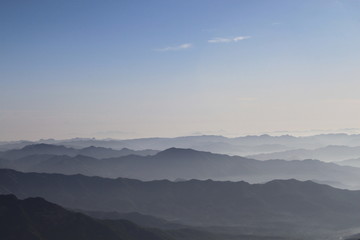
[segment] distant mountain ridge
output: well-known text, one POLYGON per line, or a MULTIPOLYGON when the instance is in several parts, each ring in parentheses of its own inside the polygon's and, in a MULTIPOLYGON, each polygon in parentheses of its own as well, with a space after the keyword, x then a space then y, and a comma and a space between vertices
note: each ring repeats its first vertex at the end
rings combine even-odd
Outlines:
POLYGON ((96 147, 92 146, 80 149, 70 148, 72 147, 66 147, 62 145, 55 145, 42 143, 40 144, 35 144, 27 145, 20 149, 16 149, 0 152, 0 158, 9 159, 17 159, 31 155, 41 155, 45 154, 50 155, 64 155, 72 157, 80 155, 91 157, 99 159, 125 156, 134 154, 142 156, 153 155, 159 151, 153 150, 141 150, 137 151, 126 148, 119 150, 115 150, 108 148, 100 147, 96 147))
POLYGON ((360 146, 360 135, 336 134, 325 134, 302 137, 296 137, 288 135, 276 136, 263 135, 246 136, 231 138, 213 135, 189 136, 170 138, 150 138, 128 139, 123 140, 107 139, 103 140, 78 138, 65 140, 58 140, 50 139, 33 142, 27 141, 4 142, 0 144, 0 149, 6 150, 23 147, 30 144, 43 143, 61 145, 74 148, 84 148, 92 146, 110 148, 117 150, 124 148, 128 148, 136 150, 152 149, 163 150, 173 147, 180 148, 190 148, 202 151, 209 151, 219 153, 235 155, 250 155, 262 153, 267 153, 298 149, 312 149, 325 147, 331 145, 360 146))
POLYGON ((82 174, 90 176, 98 176, 114 178, 121 177, 131 178, 145 180, 151 180, 168 179, 172 180, 181 179, 198 179, 229 180, 234 181, 245 180, 252 183, 257 183, 269 181, 273 179, 286 179, 293 178, 301 180, 313 180, 319 182, 325 182, 337 187, 358 188, 360 181, 360 168, 341 166, 331 163, 324 163, 316 160, 290 161, 281 160, 261 161, 235 156, 231 156, 187 149, 171 148, 150 156, 146 156, 130 155, 116 158, 98 159, 86 156, 79 155, 75 156, 51 155, 32 155, 17 159, 0 159, 0 167, 13 169, 28 172, 39 172, 73 174, 82 174))
POLYGON ((308 150, 310 149, 299 149, 286 151, 282 152, 278 152, 262 154, 253 155, 247 156, 250 158, 261 160, 279 159, 288 160, 298 160, 311 159, 315 159, 328 162, 334 162, 348 159, 353 158, 360 158, 360 147, 354 147, 335 145, 331 145, 321 148, 314 149, 308 150))

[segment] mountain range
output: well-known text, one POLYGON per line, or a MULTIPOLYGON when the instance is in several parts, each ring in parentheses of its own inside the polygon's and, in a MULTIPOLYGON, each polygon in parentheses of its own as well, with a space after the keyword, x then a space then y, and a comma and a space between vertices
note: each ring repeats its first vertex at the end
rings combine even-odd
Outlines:
POLYGON ((30 198, 23 200, 19 200, 13 195, 0 195, 0 204, 1 208, 0 215, 0 239, 7 240, 13 239, 24 240, 63 240, 61 239, 74 240, 84 239, 91 240, 138 240, 142 239, 161 240, 169 240, 172 238, 167 238, 145 229, 125 220, 121 221, 116 221, 117 227, 117 231, 113 230, 103 221, 96 220, 79 213, 69 211, 55 204, 48 202, 41 198, 30 198))
POLYGON ((7 194, 11 193, 21 198, 39 196, 68 208, 92 211, 114 211, 122 213, 135 212, 154 216, 184 224, 188 224, 200 226, 213 226, 211 225, 261 228, 292 229, 296 226, 299 231, 319 228, 336 229, 355 227, 360 220, 360 192, 338 189, 308 181, 303 182, 295 180, 276 180, 263 184, 250 184, 246 182, 226 182, 193 180, 180 182, 172 182, 167 180, 146 182, 124 178, 112 179, 79 175, 70 175, 35 173, 23 173, 12 170, 0 169, 0 194, 7 194))
POLYGON ((34 198, 28 198, 23 200, 17 199, 15 195, 0 195, 0 239, 5 240, 78 240, 80 239, 93 240, 183 240, 263 240, 286 239, 278 236, 271 236, 231 234, 208 232, 201 230, 192 228, 172 229, 164 230, 160 229, 143 227, 123 219, 95 219, 80 213, 69 210, 38 197, 34 198))
POLYGON ((79 155, 81 155, 100 159, 103 158, 109 158, 125 156, 130 155, 138 155, 142 156, 153 155, 159 151, 153 150, 141 150, 135 151, 130 149, 124 148, 120 150, 115 150, 110 148, 98 147, 90 146, 85 148, 77 149, 60 145, 45 144, 43 143, 41 144, 35 144, 27 145, 19 149, 13 149, 1 152, 0 153, 0 158, 8 159, 10 160, 17 159, 28 156, 33 155, 64 155, 73 157, 79 155))
POLYGON ((13 194, 0 196, 0 239, 47 240, 70 239, 138 240, 142 239, 157 240, 218 240, 313 239, 330 240, 342 238, 357 239, 358 227, 360 220, 360 191, 350 191, 345 189, 360 189, 360 179, 358 135, 334 134, 302 138, 287 136, 274 137, 266 135, 229 138, 218 136, 204 136, 123 140, 74 139, 70 140, 42 140, 38 142, 20 142, 0 143, 0 194, 13 194), (216 152, 237 153, 251 153, 248 157, 234 156, 204 151, 199 149, 210 149, 216 152), (162 149, 167 146, 192 146, 195 148, 172 148, 162 149))
POLYGON ((268 153, 275 152, 298 149, 311 149, 322 148, 331 145, 360 146, 360 135, 336 134, 325 134, 302 137, 297 137, 288 135, 276 136, 265 135, 254 136, 247 136, 230 138, 221 136, 210 135, 194 136, 189 136, 170 138, 150 138, 128 139, 123 140, 109 139, 100 140, 91 138, 77 138, 65 140, 44 139, 37 141, 24 141, 0 142, 0 149, 5 150, 21 148, 27 145, 43 143, 48 144, 62 145, 78 149, 92 146, 110 148, 117 150, 124 148, 128 148, 136 150, 154 149, 159 150, 164 150, 172 147, 181 148, 190 148, 201 151, 206 151, 234 155, 250 155, 262 153, 268 153))
MULTIPOLYGON (((277 179, 285 179, 294 178, 300 180, 312 180, 337 187, 354 189, 358 189, 360 184, 360 168, 339 165, 332 163, 326 163, 316 160, 291 161, 279 160, 262 161, 236 156, 231 156, 187 149, 171 148, 149 156, 129 155, 120 157, 100 159, 81 155, 66 155, 71 149, 61 146, 45 145, 41 144, 28 146, 22 149, 3 152, 2 157, 9 157, 5 159, 0 159, 0 167, 13 169, 26 172, 38 172, 72 174, 80 174, 113 178, 122 177, 144 180, 154 180, 167 179, 172 180, 205 179, 238 181, 243 180, 253 183, 259 183, 277 179), (64 155, 60 154, 64 148, 64 155), (43 151, 48 148, 52 150, 43 151)), ((96 153, 97 148, 93 148, 93 155, 100 155, 104 150, 100 148, 100 154, 96 153)))
POLYGON ((280 152, 266 153, 254 155, 247 156, 247 157, 260 160, 280 159, 287 160, 298 160, 311 159, 315 159, 328 162, 335 162, 348 159, 355 158, 360 158, 360 147, 354 147, 334 145, 324 147, 315 149, 299 149, 291 150, 280 152))

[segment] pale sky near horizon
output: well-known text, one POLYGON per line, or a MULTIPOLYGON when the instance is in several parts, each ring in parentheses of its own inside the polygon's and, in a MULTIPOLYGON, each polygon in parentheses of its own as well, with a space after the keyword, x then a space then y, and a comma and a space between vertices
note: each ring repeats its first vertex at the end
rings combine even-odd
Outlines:
POLYGON ((360 128, 360 70, 359 66, 360 50, 360 0, 196 0, 146 0, 48 1, 2 0, 0 4, 0 140, 85 137, 110 138, 125 138, 203 134, 234 136, 284 131, 289 132, 327 131, 360 128))

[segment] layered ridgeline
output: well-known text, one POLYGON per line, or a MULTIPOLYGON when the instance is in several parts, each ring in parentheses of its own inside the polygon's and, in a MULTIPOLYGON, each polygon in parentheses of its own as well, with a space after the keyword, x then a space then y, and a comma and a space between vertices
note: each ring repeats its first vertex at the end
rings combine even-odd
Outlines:
POLYGON ((183 148, 190 148, 202 151, 208 151, 212 152, 236 155, 248 155, 253 154, 277 152, 296 149, 309 149, 322 148, 329 145, 356 146, 360 146, 360 135, 336 134, 324 134, 304 137, 296 137, 287 135, 279 136, 262 135, 258 136, 247 136, 231 138, 220 136, 205 135, 201 136, 190 136, 171 138, 147 138, 123 140, 110 140, 84 139, 78 138, 67 140, 42 140, 35 142, 26 141, 4 142, 0 142, 0 150, 5 150, 17 148, 21 148, 27 145, 41 143, 62 145, 75 148, 84 148, 92 146, 116 149, 128 148, 138 150, 151 149, 164 150, 172 147, 183 148))
POLYGON ((21 158, 32 155, 54 155, 58 156, 64 155, 73 157, 74 156, 81 155, 100 159, 103 158, 108 158, 125 156, 134 154, 142 156, 153 155, 159 151, 153 150, 139 150, 137 151, 126 148, 123 148, 119 150, 115 150, 110 148, 98 147, 91 146, 84 148, 79 149, 68 147, 62 145, 42 144, 33 144, 25 146, 20 149, 13 149, 0 152, 0 158, 12 160, 21 158))
MULTIPOLYGON (((31 198, 24 200, 19 200, 13 195, 0 195, 0 239, 8 240, 12 239, 33 240, 39 240, 43 239, 50 240, 64 239, 73 240, 83 239, 94 240, 102 239, 107 240, 119 240, 123 239, 103 224, 82 214, 68 211, 57 205, 48 202, 40 198, 31 198)), ((160 240, 161 238, 156 238, 160 240)))
POLYGON ((39 196, 68 208, 96 211, 136 212, 155 216, 165 219, 187 224, 207 226, 213 225, 222 226, 286 229, 298 229, 295 231, 308 231, 316 229, 345 229, 357 226, 360 221, 360 191, 341 190, 309 181, 303 182, 295 180, 277 180, 264 184, 251 184, 244 182, 223 182, 194 180, 181 182, 171 182, 167 180, 145 182, 123 178, 113 179, 75 175, 70 176, 58 174, 25 173, 2 169, 0 173, 0 194, 12 193, 21 198, 39 196))
MULTIPOLYGON (((165 229, 145 228, 123 219, 95 219, 79 213, 65 209, 55 204, 49 202, 41 198, 28 198, 24 200, 19 200, 13 195, 0 195, 0 239, 5 240, 77 240, 81 239, 92 240, 183 240, 264 240, 286 239, 278 236, 264 236, 252 234, 251 235, 229 234, 209 232, 192 228, 185 228, 185 225, 180 229, 165 229)), ((154 218, 147 216, 145 220, 153 220, 154 218)), ((145 216, 138 214, 137 219, 145 216)))
MULTIPOLYGON (((238 181, 243 180, 253 183, 259 183, 276 179, 285 179, 294 178, 300 180, 311 180, 342 188, 358 189, 360 184, 360 168, 342 166, 332 163, 326 163, 315 160, 293 161, 278 160, 262 161, 235 156, 231 156, 198 151, 190 149, 182 149, 172 148, 149 156, 129 155, 120 157, 99 159, 92 157, 72 154, 74 150, 62 146, 44 145, 33 145, 22 149, 3 152, 0 167, 13 169, 28 172, 38 172, 72 174, 80 174, 113 178, 122 177, 133 178, 143 180, 154 180, 167 179, 171 180, 184 179, 205 179, 238 181)), ((101 153, 92 153, 96 156, 101 153)), ((106 151, 101 148, 100 152, 106 151)), ((84 150, 75 150, 80 152, 84 150)))
POLYGON ((360 157, 360 146, 354 147, 334 145, 324 147, 315 149, 297 149, 279 152, 267 153, 253 155, 247 156, 250 158, 261 160, 277 159, 294 160, 315 159, 328 162, 337 162, 360 157))

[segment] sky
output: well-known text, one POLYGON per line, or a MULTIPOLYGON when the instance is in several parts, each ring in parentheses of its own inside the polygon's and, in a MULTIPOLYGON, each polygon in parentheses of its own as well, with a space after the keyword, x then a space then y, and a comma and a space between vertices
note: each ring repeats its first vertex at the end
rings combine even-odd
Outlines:
POLYGON ((342 129, 359 129, 360 117, 360 61, 360 0, 354 0, 191 0, 83 0, 44 1, 10 0, 0 0, 0 141, 51 138, 60 139, 78 137, 110 138, 167 137, 202 134, 233 136, 282 132, 296 133, 316 131, 338 131, 342 129))

